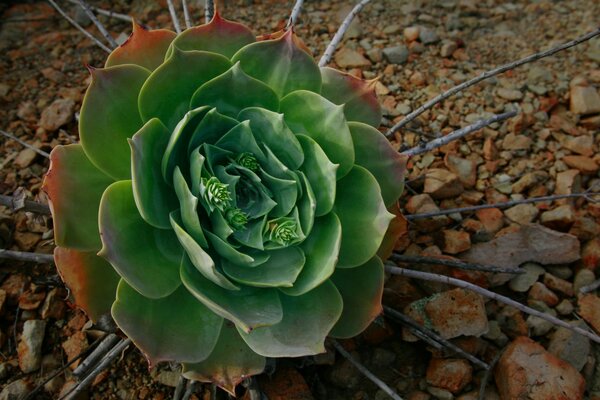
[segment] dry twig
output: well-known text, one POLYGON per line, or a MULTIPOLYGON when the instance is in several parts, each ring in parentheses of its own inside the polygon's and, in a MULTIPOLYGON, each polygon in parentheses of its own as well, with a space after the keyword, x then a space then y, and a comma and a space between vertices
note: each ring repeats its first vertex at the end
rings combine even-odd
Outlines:
MULTIPOLYGON (((518 114, 516 111, 510 111, 505 113, 496 115, 488 119, 482 119, 473 124, 460 129, 455 130, 447 135, 430 141, 402 152, 401 154, 409 156, 413 156, 428 152, 445 145, 451 142, 459 139, 469 134, 479 130, 494 123, 503 121, 518 114)), ((391 135, 389 131, 387 135, 391 135)))
POLYGON ((296 1, 286 27, 288 29, 296 25, 297 20, 302 8, 304 0, 296 0, 296 1))
POLYGON ((364 8, 364 6, 370 2, 370 0, 361 0, 346 17, 340 27, 327 47, 318 64, 320 68, 329 63, 336 49, 350 25, 355 16, 364 8))
POLYGON ((535 316, 557 325, 565 328, 589 338, 596 343, 600 343, 600 337, 594 333, 579 327, 573 326, 553 316, 536 310, 509 298, 490 291, 481 287, 465 281, 447 276, 402 268, 385 264, 385 268, 387 272, 397 275, 428 281, 443 283, 458 287, 475 292, 483 296, 514 307, 527 314, 535 316))
POLYGON ((439 103, 459 92, 484 80, 507 71, 514 69, 520 66, 540 59, 577 45, 594 37, 600 35, 600 27, 598 29, 558 46, 545 51, 539 52, 518 60, 485 72, 478 76, 462 83, 454 87, 430 100, 409 114, 386 133, 386 136, 390 137, 396 132, 415 119, 420 115, 434 106, 439 103))
POLYGON ((214 0, 205 0, 205 22, 208 24, 213 17, 215 9, 214 0))
POLYGON ((175 30, 177 34, 181 33, 181 29, 177 14, 172 0, 167 0, 168 7, 169 11, 175 30))
POLYGON ((120 339, 116 334, 112 333, 103 338, 102 342, 95 348, 93 352, 89 354, 73 372, 74 376, 84 376, 87 371, 93 366, 97 364, 116 344, 120 339))
POLYGON ((525 273, 525 271, 521 269, 513 269, 487 265, 472 263, 468 263, 463 261, 423 256, 416 256, 406 255, 395 252, 390 256, 390 259, 396 262, 403 263, 428 264, 444 265, 445 266, 467 270, 471 270, 498 273, 521 274, 525 273))
POLYGON ((4 195, 0 195, 0 205, 5 206, 9 208, 13 211, 17 211, 21 210, 28 211, 40 214, 49 215, 51 214, 50 209, 47 205, 39 203, 33 201, 25 200, 23 206, 18 206, 13 197, 4 195))
POLYGON ((586 294, 591 292, 599 288, 600 288, 600 279, 598 279, 590 284, 583 286, 579 289, 579 292, 582 294, 586 294))
POLYGON ((500 351, 499 351, 487 368, 481 380, 480 385, 478 397, 478 400, 485 400, 485 392, 487 384, 491 376, 493 370, 495 366, 499 360, 502 355, 504 350, 500 351))
MULTIPOLYGON (((106 10, 93 6, 89 5, 89 8, 98 14, 106 16, 110 18, 113 18, 128 22, 131 22, 132 18, 131 16, 115 12, 111 10, 106 10)), ((79 0, 66 0, 73 4, 79 4, 79 0)))
POLYGON ((399 395, 384 382, 378 378, 365 367, 352 357, 350 353, 345 350, 336 340, 332 340, 331 342, 337 351, 345 358, 351 363, 364 375, 368 378, 393 399, 396 400, 403 400, 399 395))
POLYGON ((38 154, 41 155, 46 158, 49 158, 49 153, 46 152, 18 138, 14 135, 10 133, 3 130, 0 130, 0 134, 17 142, 25 147, 30 149, 34 151, 38 154))
POLYGON ((29 252, 23 252, 10 250, 0 249, 0 259, 7 259, 19 261, 39 263, 41 264, 46 263, 53 263, 54 261, 53 255, 49 254, 45 254, 29 252))
POLYGON ((192 27, 192 22, 190 16, 189 11, 186 0, 182 0, 182 5, 186 27, 188 29, 192 27))
POLYGON ((118 47, 118 45, 114 38, 111 36, 105 27, 96 17, 92 11, 89 5, 83 0, 78 0, 79 4, 86 14, 97 28, 110 45, 114 48, 118 47))
POLYGON ((95 44, 101 48, 108 53, 111 53, 111 49, 109 48, 80 25, 75 21, 59 7, 57 3, 53 0, 47 0, 67 21, 87 37, 95 44))

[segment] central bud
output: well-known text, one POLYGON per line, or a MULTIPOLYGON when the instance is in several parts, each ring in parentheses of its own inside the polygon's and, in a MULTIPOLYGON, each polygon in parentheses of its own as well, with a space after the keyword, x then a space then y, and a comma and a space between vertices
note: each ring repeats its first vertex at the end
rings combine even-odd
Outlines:
POLYGON ((211 177, 208 179, 202 178, 200 189, 201 194, 208 205, 211 207, 217 208, 222 211, 227 207, 228 207, 232 199, 228 188, 229 184, 224 184, 215 177, 211 177))
POLYGON ((258 161, 254 155, 250 153, 241 153, 236 160, 239 165, 248 169, 254 172, 258 171, 259 167, 258 161))

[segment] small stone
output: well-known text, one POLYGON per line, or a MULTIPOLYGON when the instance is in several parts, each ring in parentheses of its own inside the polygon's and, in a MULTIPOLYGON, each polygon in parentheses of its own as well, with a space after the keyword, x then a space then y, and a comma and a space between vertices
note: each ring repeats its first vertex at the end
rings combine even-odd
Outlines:
POLYGON ((34 150, 29 148, 24 148, 26 149, 21 150, 13 162, 16 167, 20 169, 23 169, 31 165, 36 158, 38 154, 34 150))
POLYGON ((441 47, 440 53, 441 57, 447 58, 452 56, 453 52, 457 50, 457 46, 456 42, 452 41, 450 42, 445 42, 441 47))
POLYGON ((512 133, 508 133, 505 137, 502 144, 502 148, 505 150, 529 150, 533 143, 533 141, 528 137, 524 135, 516 135, 512 133))
POLYGON ((475 185, 477 180, 476 169, 476 165, 475 161, 461 158, 453 154, 448 154, 444 159, 445 164, 451 172, 455 173, 459 178, 464 186, 464 187, 469 188, 473 188, 475 185))
POLYGON ((577 193, 581 191, 581 181, 580 172, 575 169, 571 169, 566 171, 560 172, 557 174, 556 181, 556 185, 555 194, 568 194, 577 193))
POLYGON ((46 292, 43 290, 37 290, 40 289, 34 286, 36 285, 32 285, 32 287, 24 292, 19 296, 19 308, 22 310, 36 310, 40 305, 46 296, 46 292))
POLYGON ((399 24, 390 24, 383 29, 383 33, 387 34, 388 35, 393 35, 399 33, 402 29, 401 25, 399 24))
POLYGON ((492 161, 496 160, 498 157, 498 151, 493 139, 489 137, 485 139, 483 149, 483 155, 485 159, 485 160, 492 161))
POLYGON ((356 51, 346 47, 344 47, 336 53, 335 57, 335 61, 339 67, 344 68, 354 68, 367 67, 371 66, 371 62, 361 54, 356 51))
POLYGON ((27 320, 23 326, 23 332, 18 347, 18 356, 20 369, 25 373, 30 373, 38 370, 41 364, 42 356, 42 345, 45 333, 46 321, 44 320, 27 320))
POLYGON ((534 220, 538 216, 539 210, 532 204, 519 204, 506 210, 505 214, 510 220, 515 222, 521 225, 528 224, 534 220))
POLYGON ((600 298, 593 293, 583 295, 578 298, 579 315, 587 322, 597 331, 600 330, 600 298))
POLYGON ((570 300, 566 300, 568 299, 563 299, 555 308, 558 313, 559 314, 564 316, 569 315, 574 311, 574 307, 570 300))
POLYGON ((522 99, 523 98, 523 94, 521 91, 512 89, 500 88, 497 91, 497 95, 502 98, 506 100, 513 101, 517 101, 522 99))
POLYGON ((29 382, 24 379, 19 379, 5 386, 0 393, 0 400, 16 400, 23 399, 31 389, 29 382))
MULTIPOLYGON (((62 347, 65 352, 67 356, 67 361, 71 361, 76 357, 82 352, 87 349, 88 345, 86 334, 82 331, 77 331, 66 340, 62 343, 62 347)), ((71 366, 72 369, 74 369, 78 366, 80 361, 79 360, 74 362, 71 366)))
POLYGON ((524 336, 516 339, 507 347, 499 361, 494 374, 497 387, 502 399, 554 400, 582 400, 585 388, 585 380, 573 366, 549 353, 539 344, 524 336))
POLYGON ((22 120, 31 122, 37 120, 37 110, 35 104, 31 101, 25 101, 19 105, 17 112, 17 116, 22 120))
POLYGON ((460 194, 465 190, 457 175, 447 170, 434 168, 435 169, 429 169, 426 174, 424 186, 424 193, 428 193, 435 199, 440 199, 454 197, 460 194))
POLYGON ((573 287, 572 283, 568 281, 555 276, 549 273, 544 274, 543 282, 547 287, 553 290, 560 292, 565 295, 570 297, 574 295, 573 287))
POLYGON ((541 301, 547 305, 552 307, 558 304, 559 300, 558 296, 544 285, 543 283, 539 282, 535 282, 532 286, 529 292, 528 297, 528 301, 536 300, 541 301))
POLYGON ((439 41, 439 37, 436 32, 428 28, 422 27, 420 28, 419 37, 420 41, 424 44, 431 44, 435 43, 439 41))
POLYGON ((522 193, 527 190, 538 184, 545 182, 549 176, 547 172, 543 171, 534 171, 536 172, 527 173, 516 182, 512 186, 512 193, 522 193))
POLYGON ((63 319, 66 311, 66 305, 63 299, 65 296, 64 290, 60 288, 53 288, 48 294, 45 299, 43 306, 42 306, 40 314, 43 319, 53 318, 58 320, 63 319))
POLYGON ((398 45, 400 46, 388 47, 383 49, 383 54, 385 58, 389 63, 394 64, 403 64, 407 62, 409 55, 409 51, 407 47, 403 45, 398 45))
MULTIPOLYGON (((589 339, 564 327, 559 327, 551 336, 548 347, 548 351, 559 358, 568 362, 579 371, 581 371, 587 361, 588 356, 590 352, 591 346, 589 339)), ((580 321, 576 321, 571 323, 571 324, 585 329, 585 324, 580 321)))
MULTIPOLYGON (((330 377, 329 377, 332 384, 338 387, 346 389, 353 389, 357 387, 362 377, 361 373, 354 367, 354 365, 344 358, 339 360, 336 364, 331 370, 330 377)), ((360 360, 357 354, 351 353, 354 358, 360 360)))
MULTIPOLYGON (((553 323, 541 318, 536 316, 531 315, 527 317, 526 321, 530 335, 534 337, 543 336, 550 332, 554 327, 553 323)), ((546 312, 551 315, 555 317, 556 313, 553 309, 549 309, 549 313, 547 310, 546 312)))
POLYGON ((75 101, 68 99, 57 99, 45 109, 43 110, 39 124, 45 131, 53 132, 62 126, 68 123, 72 120, 75 106, 75 101))
POLYGON ((600 167, 592 158, 586 156, 576 155, 572 155, 568 156, 563 156, 562 161, 570 167, 578 170, 582 173, 592 175, 596 173, 600 167))
POLYGON ((63 82, 66 78, 64 74, 61 72, 53 68, 49 67, 41 69, 41 72, 44 77, 52 82, 57 83, 63 82))
POLYGON ((479 220, 483 225, 486 231, 491 233, 495 233, 499 231, 503 227, 504 223, 503 219, 504 217, 502 211, 496 208, 491 208, 487 209, 476 210, 476 215, 479 220))
POLYGON ((585 268, 592 270, 596 270, 600 265, 600 238, 594 238, 585 244, 582 249, 582 262, 585 268))
POLYGON ((171 387, 176 387, 182 374, 178 371, 172 371, 164 370, 159 372, 155 379, 155 381, 163 385, 171 387))
POLYGON ((573 284, 574 292, 579 293, 580 288, 588 285, 594 282, 596 278, 594 272, 588 269, 581 269, 576 273, 573 284))
POLYGON ((579 123, 583 128, 587 129, 592 130, 600 128, 600 115, 594 115, 585 118, 581 118, 579 122, 579 123))
POLYGON ((259 381, 261 389, 262 389, 269 400, 315 400, 308 385, 304 378, 296 369, 287 367, 289 368, 277 368, 276 372, 272 376, 267 379, 262 379, 259 381))
POLYGON ((473 369, 469 362, 463 359, 439 359, 433 358, 429 363, 426 374, 426 379, 429 384, 439 388, 445 389, 453 393, 459 392, 467 385, 471 382, 473 369))
POLYGON ((377 47, 374 47, 366 52, 367 57, 372 61, 372 62, 377 63, 381 62, 383 59, 383 50, 377 47))
POLYGON ((410 42, 412 42, 418 39, 420 30, 419 27, 413 26, 404 29, 403 34, 406 40, 410 42))
POLYGON ((594 153, 594 146, 593 137, 589 135, 584 135, 576 137, 570 137, 564 141, 563 146, 569 150, 581 155, 588 156, 592 156, 594 153))
POLYGON ((570 109, 574 114, 585 115, 599 113, 600 111, 600 96, 595 88, 590 86, 575 86, 570 88, 570 109))
POLYGON ((454 398, 453 394, 449 391, 448 390, 436 387, 428 387, 427 390, 430 394, 434 396, 436 400, 453 400, 454 398))
POLYGON ((23 232, 17 231, 14 235, 14 239, 19 248, 25 251, 29 251, 33 250, 36 245, 41 239, 41 235, 36 233, 28 232, 23 232))
POLYGON ((526 263, 522 266, 522 270, 526 272, 525 273, 517 275, 509 281, 509 286, 513 291, 520 292, 527 292, 538 279, 545 271, 543 267, 535 263, 526 263))
POLYGON ((547 211, 541 214, 540 219, 541 224, 551 229, 562 231, 568 231, 573 224, 575 216, 573 208, 570 204, 566 204, 558 207, 552 210, 547 211))
POLYGON ((442 230, 436 237, 437 244, 441 247, 443 252, 449 254, 457 254, 468 250, 471 246, 470 236, 469 236, 468 232, 463 231, 449 230, 442 230))

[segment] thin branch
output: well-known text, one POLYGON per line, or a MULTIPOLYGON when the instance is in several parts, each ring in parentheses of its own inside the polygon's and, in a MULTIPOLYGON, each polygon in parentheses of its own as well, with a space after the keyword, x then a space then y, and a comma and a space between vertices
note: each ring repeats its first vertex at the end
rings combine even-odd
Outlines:
POLYGON ((95 44, 101 48, 108 53, 111 53, 111 49, 109 48, 99 40, 86 30, 69 16, 62 10, 54 0, 47 0, 66 20, 77 29, 87 37, 95 44))
POLYGON ((520 66, 552 55, 558 52, 577 45, 594 37, 600 35, 600 27, 598 29, 558 46, 545 51, 539 52, 518 60, 485 72, 478 76, 462 83, 437 96, 410 113, 403 119, 389 130, 385 135, 389 137, 415 119, 420 115, 434 106, 439 103, 459 92, 484 80, 507 71, 514 69, 520 66))
POLYGON ((131 339, 124 339, 111 349, 97 366, 80 382, 72 387, 60 400, 70 400, 74 399, 93 382, 93 380, 115 360, 131 343, 131 339))
POLYGON ((482 119, 473 124, 454 131, 445 136, 424 143, 403 152, 401 154, 409 156, 413 156, 428 152, 445 145, 451 142, 459 139, 469 134, 479 130, 496 122, 501 122, 518 114, 515 110, 501 114, 495 115, 488 119, 482 119))
POLYGON ((5 206, 9 208, 13 211, 17 211, 21 210, 28 211, 40 214, 49 215, 51 214, 50 209, 47 205, 27 200, 24 201, 24 206, 18 206, 13 197, 4 195, 0 195, 0 205, 5 206))
POLYGON ((83 0, 78 0, 79 4, 86 14, 98 29, 103 36, 112 47, 113 49, 119 46, 113 37, 112 37, 104 26, 96 17, 90 8, 90 6, 83 0))
POLYGON ((213 17, 215 8, 214 1, 215 0, 205 0, 205 23, 209 23, 213 17))
POLYGON ((177 385, 175 388, 172 400, 181 400, 184 393, 187 381, 187 379, 182 375, 180 375, 177 385))
POLYGON ((186 0, 182 0, 182 5, 186 27, 188 29, 192 27, 192 22, 190 16, 189 11, 186 0))
POLYGON ((485 390, 488 382, 491 376, 493 370, 495 366, 504 352, 504 350, 501 351, 500 350, 489 365, 484 374, 480 383, 479 393, 478 396, 478 400, 484 400, 485 398, 485 390))
POLYGON ((464 261, 422 256, 416 256, 406 255, 395 252, 390 256, 390 259, 396 262, 404 263, 427 264, 433 264, 440 265, 467 270, 472 270, 496 273, 523 274, 525 271, 521 269, 513 269, 494 266, 463 262, 464 261))
POLYGON ((386 271, 392 274, 423 280, 443 283, 459 287, 464 289, 469 290, 502 303, 512 306, 525 313, 531 315, 538 317, 554 324, 565 328, 589 338, 596 343, 600 343, 600 337, 594 333, 579 327, 573 326, 553 316, 536 310, 513 300, 509 298, 490 291, 474 284, 454 278, 446 276, 392 266, 387 264, 385 267, 386 271))
POLYGON ((175 30, 177 34, 181 33, 181 29, 177 14, 172 0, 167 0, 168 7, 169 11, 175 30))
POLYGON ((500 208, 507 208, 515 205, 551 201, 570 198, 577 198, 582 197, 592 202, 597 202, 590 196, 600 195, 600 193, 590 192, 584 192, 580 193, 577 193, 536 197, 528 199, 516 200, 491 204, 486 204, 457 208, 441 210, 433 212, 405 215, 406 220, 413 220, 424 219, 443 215, 447 215, 457 213, 476 211, 481 209, 500 208))
POLYGON ((351 363, 364 375, 374 383, 394 400, 403 400, 399 395, 384 382, 378 378, 365 367, 352 357, 336 340, 332 340, 331 342, 337 351, 345 358, 351 363))
POLYGON ((583 286, 579 289, 579 292, 582 294, 586 294, 591 292, 599 288, 600 288, 600 279, 598 279, 590 284, 583 286))
POLYGON ((343 22, 326 49, 318 64, 320 68, 329 63, 337 47, 343 38, 351 23, 354 18, 371 0, 361 0, 346 17, 343 22))
POLYGON ((99 344, 93 352, 89 354, 73 372, 74 376, 83 376, 90 368, 98 363, 116 344, 120 339, 116 334, 112 333, 104 337, 103 341, 99 344))
MULTIPOLYGON (((128 22, 131 22, 132 18, 131 16, 111 11, 112 10, 106 10, 93 6, 89 5, 89 8, 98 14, 106 16, 110 18, 113 18, 128 22)), ((79 4, 79 0, 66 0, 73 4, 79 4)))
POLYGON ((0 249, 0 259, 7 259, 19 261, 39 263, 41 264, 46 263, 53 263, 54 261, 53 255, 49 254, 45 254, 29 252, 23 252, 10 250, 0 249))
POLYGON ((296 25, 297 20, 302 8, 304 0, 296 0, 296 1, 289 19, 286 28, 288 29, 296 25))
POLYGON ((198 389, 198 381, 195 381, 191 380, 187 382, 186 391, 183 393, 182 400, 188 400, 192 397, 190 396, 195 393, 198 389))
POLYGON ((30 149, 34 151, 38 154, 46 158, 49 158, 50 154, 46 152, 18 138, 14 135, 10 133, 3 130, 0 130, 0 134, 1 134, 19 143, 25 147, 30 149))
POLYGON ((484 369, 488 370, 489 365, 470 354, 454 344, 445 339, 427 327, 421 325, 411 318, 404 314, 387 306, 384 306, 384 313, 398 320, 403 324, 420 331, 445 347, 449 348, 450 350, 484 369))

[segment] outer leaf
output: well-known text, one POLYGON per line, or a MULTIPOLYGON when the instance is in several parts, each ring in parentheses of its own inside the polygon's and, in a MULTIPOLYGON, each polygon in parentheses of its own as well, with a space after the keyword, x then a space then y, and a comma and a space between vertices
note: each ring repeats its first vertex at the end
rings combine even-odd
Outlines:
POLYGON ((392 147, 389 141, 376 129, 368 125, 357 122, 348 123, 353 140, 356 158, 355 163, 362 166, 372 173, 377 180, 381 189, 382 196, 386 205, 389 206, 398 200, 403 191, 404 185, 404 177, 406 170, 407 157, 402 155, 392 147))
POLYGON ((169 230, 157 229, 149 225, 143 220, 138 212, 134 201, 131 181, 118 181, 108 187, 104 193, 100 204, 99 221, 100 233, 102 238, 103 248, 98 254, 109 261, 125 281, 144 296, 151 298, 159 298, 167 296, 177 289, 181 284, 178 274, 182 251, 173 232, 169 230))
POLYGON ((304 135, 297 135, 305 155, 304 161, 302 168, 306 176, 315 195, 316 201, 316 207, 315 214, 318 216, 324 215, 331 211, 335 200, 336 192, 336 172, 339 166, 330 161, 325 153, 317 143, 309 137, 304 135))
POLYGON ((264 288, 254 288, 242 286, 239 291, 230 291, 219 286, 204 277, 185 257, 181 267, 181 279, 186 288, 199 300, 217 314, 233 322, 244 331, 251 331, 256 328, 276 324, 282 320, 282 306, 276 289, 264 288))
POLYGON ((233 264, 224 260, 223 265, 223 269, 226 274, 236 281, 250 286, 263 287, 291 287, 305 264, 305 257, 303 252, 299 247, 295 246, 269 252, 270 258, 264 263, 256 267, 241 266, 233 264))
POLYGON ((294 357, 312 355, 325 352, 324 343, 325 338, 340 316, 342 311, 342 298, 333 284, 329 280, 313 290, 301 296, 292 296, 280 295, 283 309, 283 318, 279 324, 258 329, 246 334, 237 327, 242 337, 255 352, 266 357, 294 357))
POLYGON ((238 125, 238 121, 232 118, 223 115, 213 108, 207 113, 198 126, 189 142, 188 148, 188 152, 190 152, 194 149, 205 143, 210 144, 214 144, 224 135, 237 125, 238 125))
POLYGON ((143 84, 151 72, 137 65, 120 65, 103 69, 91 69, 92 81, 86 93, 81 109, 79 123, 80 140, 87 155, 94 165, 115 179, 130 179, 130 152, 126 141, 143 126, 138 109, 137 99, 143 84))
POLYGON ((82 252, 57 246, 54 251, 54 259, 58 272, 73 296, 76 305, 82 308, 91 320, 96 323, 102 315, 109 313, 116 291, 118 282, 120 278, 109 263, 95 254, 97 252, 82 252))
POLYGON ((249 107, 260 107, 269 110, 277 111, 279 107, 279 98, 271 88, 262 82, 246 74, 240 67, 238 62, 233 67, 219 76, 203 84, 194 94, 191 100, 190 107, 193 108, 206 105, 214 107, 222 114, 230 117, 235 118, 242 109, 249 107))
POLYGON ((254 266, 264 263, 269 257, 264 257, 259 259, 255 259, 249 255, 242 252, 233 247, 232 245, 211 232, 205 231, 206 235, 215 251, 222 257, 235 264, 241 265, 254 266))
POLYGON ((101 246, 101 242, 98 227, 98 208, 102 194, 105 188, 112 183, 112 179, 96 168, 86 156, 81 145, 56 146, 50 154, 50 168, 44 180, 44 189, 49 195, 53 218, 55 242, 59 246, 80 250, 98 250, 101 246))
POLYGON ((302 149, 297 139, 285 123, 283 114, 277 113, 260 108, 248 108, 241 111, 237 117, 239 121, 249 120, 251 129, 256 140, 260 143, 264 143, 267 147, 271 149, 275 156, 290 169, 295 170, 299 168, 303 161, 302 149))
POLYGON ((173 129, 189 109, 189 105, 193 94, 201 85, 229 69, 231 64, 227 58, 217 54, 198 51, 182 51, 176 48, 170 58, 154 71, 147 80, 140 91, 138 103, 141 116, 144 122, 156 117, 160 119, 169 130, 173 129))
POLYGON ((278 39, 257 42, 247 45, 235 54, 232 59, 234 63, 239 61, 243 70, 249 75, 264 82, 270 87, 281 97, 291 92, 302 89, 319 93, 321 89, 321 75, 318 67, 313 58, 298 46, 293 39, 293 32, 290 30, 278 39))
POLYGON ((283 98, 280 103, 280 110, 284 114, 286 122, 294 133, 309 136, 319 144, 331 162, 339 165, 337 172, 338 179, 347 174, 353 166, 355 157, 352 139, 343 111, 343 107, 335 105, 319 95, 308 91, 296 91, 283 98))
POLYGON ((240 289, 218 271, 213 260, 199 244, 182 228, 178 213, 175 212, 171 214, 171 223, 176 235, 188 256, 191 262, 198 271, 207 279, 225 289, 234 291, 240 289))
POLYGON ((163 155, 168 143, 170 133, 158 119, 154 118, 147 122, 133 137, 129 142, 131 150, 131 163, 133 192, 135 201, 139 212, 146 222, 158 228, 170 228, 169 213, 179 205, 171 187, 167 185, 162 176, 160 167, 163 155))
POLYGON ((306 257, 306 262, 300 274, 291 288, 279 288, 286 294, 292 296, 296 296, 304 294, 317 287, 329 278, 334 271, 338 258, 341 240, 341 225, 338 217, 333 212, 317 219, 312 232, 308 237, 301 245, 306 257))
POLYGON ((106 67, 123 64, 133 64, 141 66, 151 71, 157 68, 164 60, 166 52, 174 38, 177 36, 176 33, 165 29, 160 29, 149 31, 145 29, 137 23, 133 22, 133 32, 127 40, 110 54, 106 62, 106 67))
POLYGON ((344 113, 348 121, 356 121, 365 123, 377 128, 381 124, 382 116, 382 110, 377 99, 374 89, 373 81, 366 81, 355 77, 347 73, 328 67, 321 67, 321 73, 323 82, 321 95, 337 105, 344 105, 344 113))
POLYGON ((380 247, 377 252, 377 256, 382 260, 386 260, 390 257, 394 250, 397 242, 402 236, 408 235, 408 222, 401 212, 397 202, 387 209, 396 217, 391 221, 380 247))
POLYGON ((266 359, 252 351, 241 338, 232 323, 226 321, 223 325, 219 339, 213 351, 208 358, 200 363, 196 363, 192 364, 184 363, 182 373, 187 379, 215 383, 235 397, 235 387, 245 379, 250 376, 259 374, 263 371, 266 364, 266 359))
POLYGON ((395 217, 386 210, 377 181, 367 170, 360 166, 354 166, 350 173, 338 182, 336 199, 334 210, 340 219, 342 227, 342 240, 338 267, 346 268, 359 266, 365 263, 374 256, 380 245, 391 220, 395 217))
POLYGON ((182 286, 167 297, 155 300, 144 297, 131 287, 122 279, 118 285, 117 298, 112 308, 112 314, 119 327, 136 345, 146 355, 152 366, 161 361, 198 362, 206 359, 215 348, 223 322, 222 318, 216 315, 195 298, 182 286))
POLYGON ((254 35, 246 26, 222 18, 216 10, 213 18, 208 24, 202 25, 188 29, 179 35, 173 45, 183 50, 199 50, 221 54, 230 59, 239 49, 255 41, 254 35))
POLYGON ((383 311, 381 303, 382 299, 384 280, 383 262, 376 256, 361 266, 349 269, 336 269, 331 279, 341 294, 343 301, 343 313, 330 334, 333 338, 350 338, 356 336, 366 329, 371 322, 383 311))

